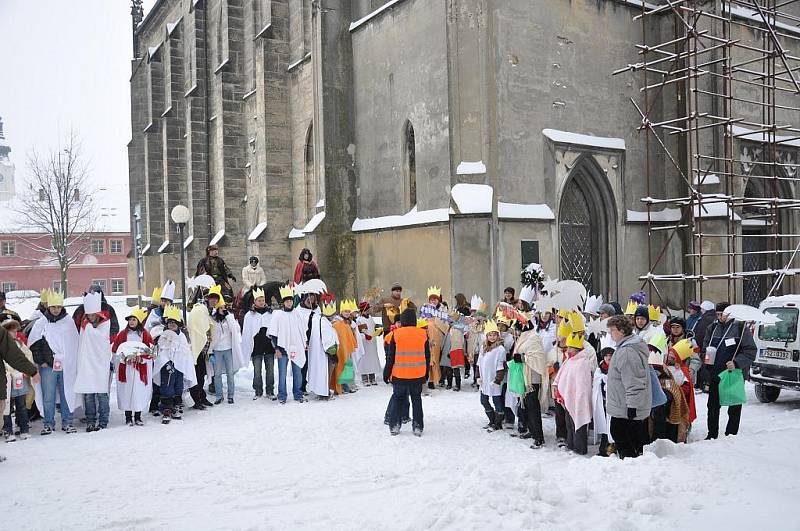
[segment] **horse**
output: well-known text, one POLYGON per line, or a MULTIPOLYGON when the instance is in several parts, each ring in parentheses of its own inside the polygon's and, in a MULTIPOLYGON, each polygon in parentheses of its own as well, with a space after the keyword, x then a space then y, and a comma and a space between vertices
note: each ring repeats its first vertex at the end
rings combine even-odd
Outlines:
POLYGON ((275 308, 281 304, 280 288, 289 282, 271 281, 263 285, 257 286, 246 291, 242 290, 236 294, 233 300, 234 315, 238 322, 242 325, 246 313, 251 309, 253 302, 253 298, 252 293, 253 289, 260 289, 264 291, 266 301, 268 306, 275 308))

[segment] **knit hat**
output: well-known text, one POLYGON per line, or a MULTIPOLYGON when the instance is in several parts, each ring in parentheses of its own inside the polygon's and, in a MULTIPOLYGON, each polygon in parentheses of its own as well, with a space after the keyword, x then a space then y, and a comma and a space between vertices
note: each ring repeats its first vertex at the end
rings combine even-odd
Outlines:
POLYGON ((716 306, 716 312, 724 312, 730 304, 731 303, 725 302, 718 302, 716 306))
POLYGON ((690 301, 687 306, 689 310, 701 311, 701 304, 697 301, 690 301))
POLYGON ((669 321, 670 326, 671 326, 675 325, 680 326, 685 329, 686 327, 686 321, 682 317, 674 316, 676 317, 672 317, 669 321))
POLYGON ((616 313, 614 306, 608 303, 604 303, 599 306, 598 310, 598 314, 600 314, 604 313, 610 315, 615 315, 616 313))
POLYGON ((638 305, 634 313, 634 317, 643 317, 649 321, 649 311, 647 306, 643 305, 638 305))
POLYGON ((704 300, 700 305, 701 309, 705 312, 707 311, 714 310, 715 306, 714 303, 708 300, 704 300))

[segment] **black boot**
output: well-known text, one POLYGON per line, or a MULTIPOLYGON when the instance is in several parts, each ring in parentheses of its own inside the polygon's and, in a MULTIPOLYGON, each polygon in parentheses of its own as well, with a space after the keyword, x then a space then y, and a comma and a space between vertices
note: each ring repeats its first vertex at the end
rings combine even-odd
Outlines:
POLYGON ((127 426, 133 426, 132 412, 130 411, 125 411, 125 421, 127 426))
POLYGON ((144 424, 141 417, 141 412, 136 412, 134 415, 134 422, 135 426, 143 426, 144 424))
POLYGON ((504 413, 502 412, 495 412, 495 417, 494 421, 493 428, 496 431, 501 431, 503 430, 503 426, 502 426, 504 418, 504 413))

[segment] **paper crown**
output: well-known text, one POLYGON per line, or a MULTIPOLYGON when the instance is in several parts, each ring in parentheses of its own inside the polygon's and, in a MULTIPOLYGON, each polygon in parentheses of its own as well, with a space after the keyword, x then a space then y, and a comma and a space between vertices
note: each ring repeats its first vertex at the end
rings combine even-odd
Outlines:
POLYGON ((562 318, 567 318, 570 312, 568 309, 563 309, 563 308, 558 310, 557 315, 558 316, 562 318))
POLYGON ((213 296, 217 296, 221 300, 223 299, 222 294, 222 289, 220 285, 213 285, 209 290, 206 296, 206 298, 213 296))
POLYGON ((157 287, 152 290, 151 301, 156 302, 160 301, 161 297, 162 290, 161 287, 157 287))
POLYGON ((294 297, 294 290, 291 286, 287 285, 285 285, 279 288, 281 300, 289 299, 294 297))
POLYGON ((599 308, 603 303, 603 299, 602 295, 598 296, 589 296, 585 304, 584 308, 584 312, 594 315, 598 315, 599 308))
POLYGON ((585 332, 585 321, 583 315, 577 311, 572 311, 569 316, 568 319, 573 333, 585 332))
POLYGON ((134 307, 127 313, 126 320, 132 317, 134 317, 138 320, 140 324, 144 323, 147 317, 147 312, 145 309, 138 307, 134 307))
POLYGON ((584 349, 584 342, 583 335, 578 333, 572 333, 567 337, 566 346, 570 348, 574 348, 580 350, 584 349))
POLYGON ((651 351, 648 358, 648 365, 661 366, 664 364, 664 355, 660 352, 653 352, 651 351))
POLYGON ((265 294, 263 289, 257 288, 256 288, 252 290, 252 296, 253 300, 260 298, 265 298, 265 294))
POLYGON ((689 358, 693 354, 694 350, 691 342, 687 339, 682 339, 673 345, 670 350, 675 352, 675 353, 681 360, 685 360, 689 358))
POLYGON ((48 293, 47 298, 47 307, 58 306, 63 306, 64 302, 64 295, 58 291, 53 290, 48 293))
POLYGON ((665 334, 661 333, 656 333, 658 334, 653 334, 647 344, 657 349, 662 354, 666 352, 667 343, 667 339, 665 334))
POLYGON ((162 288, 160 295, 160 299, 166 299, 172 301, 174 300, 175 290, 175 284, 172 280, 167 280, 162 288))
POLYGON ((40 302, 45 306, 47 306, 48 300, 48 298, 51 292, 51 290, 47 288, 41 290, 40 295, 40 302))
POLYGON ((340 302, 339 309, 340 313, 347 311, 353 312, 357 310, 357 305, 354 299, 345 299, 340 302))
POLYGON ((507 317, 501 312, 499 307, 494 317, 495 322, 498 324, 503 324, 509 327, 511 327, 513 323, 513 319, 507 317))
POLYGON ((635 301, 631 300, 630 300, 627 305, 624 314, 628 316, 632 316, 635 314, 637 307, 638 309, 638 305, 635 301))
POLYGON ((327 317, 329 317, 333 316, 336 312, 336 307, 335 303, 329 304, 324 302, 321 308, 322 314, 327 317))
POLYGON ((429 298, 433 296, 435 296, 441 299, 441 288, 440 288, 436 286, 432 286, 427 289, 427 298, 429 298))
POLYGON ((535 297, 535 292, 532 286, 526 285, 522 287, 519 295, 519 299, 524 300, 529 306, 533 303, 534 295, 535 297))
POLYGON ((91 292, 84 295, 83 300, 84 310, 85 314, 95 314, 100 312, 102 304, 101 294, 97 292, 91 292))
POLYGON ((649 321, 659 322, 661 319, 661 312, 660 308, 653 305, 648 306, 649 321))
POLYGON ((173 320, 182 323, 182 315, 180 310, 177 306, 171 305, 167 305, 164 310, 163 317, 165 321, 169 320, 173 320))
POLYGON ((495 332, 499 333, 499 330, 495 321, 490 319, 485 324, 484 328, 484 332, 485 334, 489 334, 491 332, 495 332))
POLYGON ((572 327, 568 319, 564 318, 559 324, 557 331, 557 338, 566 338, 570 336, 573 332, 572 327))
POLYGON ((421 318, 420 317, 417 321, 416 326, 419 328, 426 328, 428 327, 428 323, 425 319, 421 318))
POLYGON ((481 310, 482 306, 485 307, 484 302, 481 297, 480 298, 477 294, 473 294, 471 298, 470 305, 470 309, 474 311, 476 311, 481 310))
POLYGON ((410 307, 411 308, 416 308, 416 307, 413 302, 410 298, 403 298, 400 304, 400 313, 404 312, 404 311, 410 307))
POLYGON ((220 298, 217 302, 214 307, 216 309, 218 309, 226 307, 226 300, 225 302, 224 298, 220 297, 220 298))

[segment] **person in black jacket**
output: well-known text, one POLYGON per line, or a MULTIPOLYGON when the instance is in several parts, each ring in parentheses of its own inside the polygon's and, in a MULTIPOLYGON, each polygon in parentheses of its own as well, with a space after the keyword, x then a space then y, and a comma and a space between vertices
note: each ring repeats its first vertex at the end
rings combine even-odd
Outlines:
POLYGON ((393 388, 392 403, 389 421, 391 435, 398 435, 401 427, 401 413, 410 394, 413 416, 412 424, 414 436, 421 436, 424 428, 423 413, 421 395, 423 386, 429 376, 431 356, 429 343, 425 331, 416 327, 417 316, 415 309, 408 308, 400 314, 401 327, 396 329, 393 333, 386 356, 386 363, 384 369, 384 382, 388 384, 391 380, 393 388), (417 342, 424 342, 424 367, 419 366, 422 360, 419 352, 415 350, 417 342), (402 362, 396 360, 398 356, 402 356, 402 362))
MULTIPOLYGON (((18 347, 13 337, 4 327, 0 327, 0 411, 5 410, 5 401, 7 398, 7 379, 5 363, 8 363, 11 367, 32 377, 33 382, 39 382, 38 370, 35 364, 28 360, 24 353, 18 347)), ((0 463, 6 459, 0 455, 0 463)))
MULTIPOLYGON (((719 386, 720 380, 719 375, 726 370, 732 370, 739 368, 747 376, 750 366, 755 359, 757 348, 749 328, 744 323, 736 321, 728 316, 725 312, 729 304, 725 302, 717 303, 716 310, 717 320, 713 327, 709 329, 704 340, 705 366, 708 371, 709 379, 708 418, 707 417, 708 434, 706 440, 718 438, 719 428, 719 417, 720 413, 719 386)), ((725 436, 738 434, 742 405, 728 406, 728 421, 725 432, 725 436)))
MULTIPOLYGON (((110 337, 113 338, 120 332, 119 322, 114 308, 108 303, 102 290, 99 286, 94 285, 90 287, 89 293, 101 293, 101 311, 109 314, 111 323, 110 328, 110 337)), ((72 316, 78 330, 80 330, 84 315, 85 315, 84 305, 82 304, 77 307, 72 316)))

